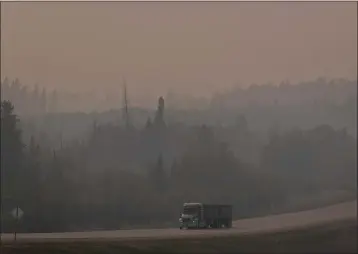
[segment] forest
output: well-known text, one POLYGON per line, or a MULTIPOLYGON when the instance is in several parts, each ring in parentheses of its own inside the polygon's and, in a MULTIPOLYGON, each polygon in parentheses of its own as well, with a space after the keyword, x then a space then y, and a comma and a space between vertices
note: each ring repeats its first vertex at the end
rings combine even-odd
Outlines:
POLYGON ((357 198, 356 179, 357 175, 356 116, 356 81, 321 81, 317 84, 308 84, 274 86, 264 85, 213 96, 212 100, 205 109, 184 109, 166 108, 166 99, 159 96, 156 110, 132 108, 125 118, 121 109, 94 113, 51 112, 45 105, 51 101, 37 87, 38 103, 36 114, 24 113, 16 109, 22 105, 13 98, 3 98, 1 104, 1 195, 2 231, 13 232, 15 223, 10 211, 18 205, 24 212, 18 230, 25 232, 42 232, 175 226, 183 203, 189 201, 213 203, 228 203, 233 205, 235 219, 265 215, 357 198))

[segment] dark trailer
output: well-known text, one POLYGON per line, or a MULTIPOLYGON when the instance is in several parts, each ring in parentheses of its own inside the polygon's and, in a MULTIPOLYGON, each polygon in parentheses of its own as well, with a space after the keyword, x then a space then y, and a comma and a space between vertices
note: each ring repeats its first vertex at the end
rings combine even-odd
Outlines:
POLYGON ((181 229, 184 228, 230 228, 232 225, 232 206, 230 205, 215 204, 193 203, 184 203, 183 207, 183 211, 179 219, 181 229))

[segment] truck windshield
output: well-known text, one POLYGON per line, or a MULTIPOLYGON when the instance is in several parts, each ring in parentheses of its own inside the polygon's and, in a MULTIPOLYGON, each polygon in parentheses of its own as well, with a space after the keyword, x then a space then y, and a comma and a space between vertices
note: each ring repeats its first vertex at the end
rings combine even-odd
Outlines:
POLYGON ((186 206, 185 208, 184 206, 183 214, 190 215, 197 215, 198 213, 199 208, 197 207, 190 207, 186 206))

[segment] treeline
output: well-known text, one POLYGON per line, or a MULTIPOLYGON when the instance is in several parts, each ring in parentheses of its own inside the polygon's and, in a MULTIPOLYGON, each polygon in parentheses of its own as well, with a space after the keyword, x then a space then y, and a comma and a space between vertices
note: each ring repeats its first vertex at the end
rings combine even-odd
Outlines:
MULTIPOLYGON (((235 109, 251 107, 256 107, 305 106, 318 107, 341 106, 349 103, 351 107, 356 102, 357 86, 357 80, 335 79, 328 80, 323 78, 319 78, 315 80, 293 84, 288 81, 282 82, 279 84, 264 84, 260 85, 252 84, 246 88, 236 87, 227 92, 214 94, 211 98, 202 98, 189 95, 168 92, 165 98, 170 109, 192 110, 196 109, 205 110, 235 109)), ((37 85, 31 86, 23 84, 17 79, 11 81, 6 77, 1 83, 1 90, 3 99, 12 101, 16 108, 18 114, 28 116, 42 114, 49 112, 84 112, 99 111, 101 112, 112 109, 118 109, 122 106, 123 92, 118 85, 100 84, 101 88, 97 91, 87 92, 83 91, 78 93, 53 90, 49 91, 45 88, 41 88, 37 85)))
POLYGON ((168 124, 165 119, 164 100, 160 98, 154 117, 148 119, 145 125, 139 128, 129 124, 123 126, 94 124, 88 139, 75 141, 61 145, 58 149, 41 146, 41 142, 33 137, 26 147, 24 143, 12 102, 3 101, 1 105, 1 143, 2 231, 13 231, 14 221, 9 212, 18 205, 25 213, 20 224, 20 231, 35 232, 80 230, 100 228, 121 228, 131 225, 151 225, 176 224, 183 201, 191 201, 234 204, 234 218, 249 217, 282 211, 297 200, 302 200, 328 193, 331 198, 338 193, 342 199, 356 197, 356 140, 344 130, 336 130, 324 124, 308 130, 297 129, 282 133, 273 129, 269 134, 257 157, 257 166, 246 162, 239 156, 254 142, 245 117, 238 118, 236 125, 232 126, 228 136, 222 135, 229 129, 219 130, 208 125, 191 126, 183 124, 168 124), (232 137, 229 143, 227 137, 232 137))
POLYGON ((111 107, 120 105, 119 96, 113 96, 114 93, 107 92, 105 96, 99 100, 96 95, 99 93, 91 92, 87 92, 77 93, 54 89, 47 89, 36 84, 33 86, 22 84, 19 79, 11 80, 11 81, 6 77, 1 83, 1 93, 2 99, 12 101, 16 108, 16 113, 24 117, 36 117, 54 113, 65 112, 88 112, 96 109, 101 111, 109 109, 111 107), (102 104, 106 104, 104 108, 102 104))
POLYGON ((55 90, 50 93, 44 88, 40 89, 39 85, 35 85, 32 89, 28 86, 22 85, 18 79, 11 81, 6 78, 1 83, 1 94, 3 99, 12 101, 12 103, 16 105, 17 113, 20 113, 22 115, 41 115, 45 114, 49 110, 54 110, 56 106, 57 100, 57 93, 55 90))
MULTIPOLYGON (((262 144, 266 142, 266 134, 270 129, 275 128, 284 132, 296 127, 307 130, 322 124, 330 125, 334 129, 346 128, 348 133, 356 138, 357 122, 357 81, 351 81, 342 79, 332 80, 318 79, 314 81, 295 84, 283 83, 279 86, 267 85, 253 86, 243 89, 237 88, 227 93, 215 95, 210 106, 199 106, 191 109, 184 95, 176 96, 169 95, 165 99, 167 105, 171 105, 165 112, 167 124, 185 123, 187 125, 198 125, 205 123, 213 127, 226 140, 238 139, 231 136, 236 135, 234 129, 238 120, 244 116, 254 137, 255 141, 247 141, 254 152, 250 155, 245 154, 244 158, 250 158, 251 163, 257 157, 261 149, 262 144), (180 110, 180 103, 188 104, 188 108, 180 110)), ((21 106, 20 100, 25 105, 22 97, 14 103, 16 112, 21 118, 21 127, 23 131, 23 141, 28 145, 32 135, 41 142, 41 146, 47 146, 58 149, 61 143, 68 143, 75 139, 85 139, 89 129, 95 121, 100 125, 111 123, 115 125, 124 125, 122 114, 123 110, 118 108, 123 104, 120 94, 113 92, 112 110, 102 111, 107 104, 97 101, 92 95, 66 94, 58 92, 55 97, 53 92, 47 94, 46 100, 36 100, 37 102, 46 101, 46 114, 24 115, 20 107, 32 111, 32 105, 21 106), (72 102, 83 105, 77 108, 79 112, 67 112, 76 108, 72 102), (90 102, 92 108, 98 110, 90 113, 84 109, 90 110, 86 102, 90 102)), ((139 128, 145 124, 155 110, 145 108, 136 108, 129 105, 129 114, 133 125, 139 128)), ((2 98, 13 102, 13 98, 4 84, 11 82, 7 81, 2 84, 2 98)), ((31 92, 25 85, 20 88, 35 94, 36 89, 31 92)), ((15 81, 12 85, 7 86, 14 90, 15 81)), ((246 152, 247 148, 240 150, 246 152)), ((190 101, 196 99, 191 97, 190 101)))
POLYGON ((324 78, 317 78, 319 79, 292 84, 288 81, 284 81, 279 84, 271 84, 273 83, 259 85, 253 84, 246 88, 236 87, 227 92, 221 93, 214 95, 212 102, 213 107, 235 108, 239 107, 256 106, 300 106, 307 105, 316 106, 341 105, 347 103, 352 103, 352 101, 356 100, 357 86, 357 80, 337 79, 333 79, 329 80, 324 78))

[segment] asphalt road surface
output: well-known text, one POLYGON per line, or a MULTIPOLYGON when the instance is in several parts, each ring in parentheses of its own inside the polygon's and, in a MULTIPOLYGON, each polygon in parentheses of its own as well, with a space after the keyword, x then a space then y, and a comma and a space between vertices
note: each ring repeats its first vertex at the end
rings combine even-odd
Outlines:
MULTIPOLYGON (((123 230, 101 231, 79 232, 49 233, 35 233, 17 234, 18 241, 29 241, 33 242, 52 241, 91 240, 91 239, 102 240, 116 239, 151 238, 161 239, 174 238, 201 237, 225 235, 236 234, 248 234, 262 232, 269 232, 282 231, 335 221, 350 219, 357 219, 357 201, 352 201, 307 211, 274 215, 256 218, 245 219, 234 221, 232 229, 217 229, 195 230, 180 230, 179 228, 159 229, 123 230)), ((3 234, 1 238, 5 242, 14 240, 14 234, 3 234)))

